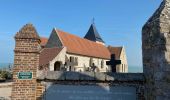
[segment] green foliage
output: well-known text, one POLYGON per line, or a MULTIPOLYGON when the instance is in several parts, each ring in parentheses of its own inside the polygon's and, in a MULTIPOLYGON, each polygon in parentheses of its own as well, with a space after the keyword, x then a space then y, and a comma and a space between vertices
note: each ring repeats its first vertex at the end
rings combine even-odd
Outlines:
POLYGON ((10 72, 6 71, 4 71, 0 70, 0 79, 11 79, 11 75, 12 76, 10 72))

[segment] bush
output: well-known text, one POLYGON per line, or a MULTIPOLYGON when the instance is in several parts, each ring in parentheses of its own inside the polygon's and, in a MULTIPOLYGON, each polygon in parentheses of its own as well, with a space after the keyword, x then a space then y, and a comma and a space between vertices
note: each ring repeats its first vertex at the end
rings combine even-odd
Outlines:
POLYGON ((12 74, 10 72, 6 71, 4 71, 0 70, 0 79, 11 79, 12 77, 11 78, 12 74))

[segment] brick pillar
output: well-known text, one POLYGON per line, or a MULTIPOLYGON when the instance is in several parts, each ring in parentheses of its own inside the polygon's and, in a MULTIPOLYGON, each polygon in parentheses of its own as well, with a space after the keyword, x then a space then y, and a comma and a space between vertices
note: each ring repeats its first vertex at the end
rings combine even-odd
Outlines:
POLYGON ((39 61, 40 43, 40 38, 37 33, 35 28, 34 28, 32 24, 26 24, 26 25, 22 27, 20 31, 18 32, 17 33, 15 37, 16 44, 15 45, 15 51, 14 49, 15 54, 14 61, 13 78, 14 84, 13 82, 12 91, 12 100, 36 100, 36 89, 37 85, 36 78, 37 70, 39 65, 39 61), (31 75, 32 73, 32 77, 31 75))
POLYGON ((145 96, 147 100, 170 100, 170 0, 163 0, 163 1, 160 6, 153 15, 143 27, 142 34, 142 44, 143 58, 143 62, 144 72, 146 79, 145 92, 145 96))

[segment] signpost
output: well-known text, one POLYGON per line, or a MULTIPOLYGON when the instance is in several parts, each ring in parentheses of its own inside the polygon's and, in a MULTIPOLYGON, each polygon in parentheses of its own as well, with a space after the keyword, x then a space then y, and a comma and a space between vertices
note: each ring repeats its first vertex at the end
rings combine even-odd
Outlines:
POLYGON ((27 80, 32 79, 32 74, 33 76, 32 72, 19 72, 18 75, 18 79, 23 80, 27 80))

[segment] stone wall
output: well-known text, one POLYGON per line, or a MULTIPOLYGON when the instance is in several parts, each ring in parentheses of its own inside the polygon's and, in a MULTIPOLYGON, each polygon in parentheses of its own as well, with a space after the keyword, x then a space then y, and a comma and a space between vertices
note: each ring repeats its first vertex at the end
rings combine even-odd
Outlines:
POLYGON ((144 72, 146 79, 145 91, 146 97, 147 100, 170 100, 170 47, 169 49, 170 45, 170 0, 163 0, 163 1, 160 6, 153 15, 146 23, 143 27, 142 32, 142 42, 143 58, 143 62, 144 72))
MULTIPOLYGON (((46 89, 48 93, 48 89, 48 88, 54 84, 63 85, 68 85, 85 86, 89 85, 90 86, 104 86, 103 88, 108 86, 117 87, 121 86, 124 87, 132 87, 136 88, 136 100, 145 100, 144 97, 144 85, 145 81, 144 77, 142 73, 130 73, 125 74, 123 73, 105 73, 87 72, 80 72, 82 73, 76 72, 62 72, 58 71, 54 72, 55 71, 50 71, 45 75, 41 75, 38 77, 38 81, 40 81, 47 89, 46 89)), ((57 91, 58 90, 53 90, 53 92, 57 91)), ((44 94, 41 95, 45 95, 45 92, 44 94)), ((48 100, 48 98, 46 99, 48 100)), ((103 100, 102 98, 101 100, 103 100)))

